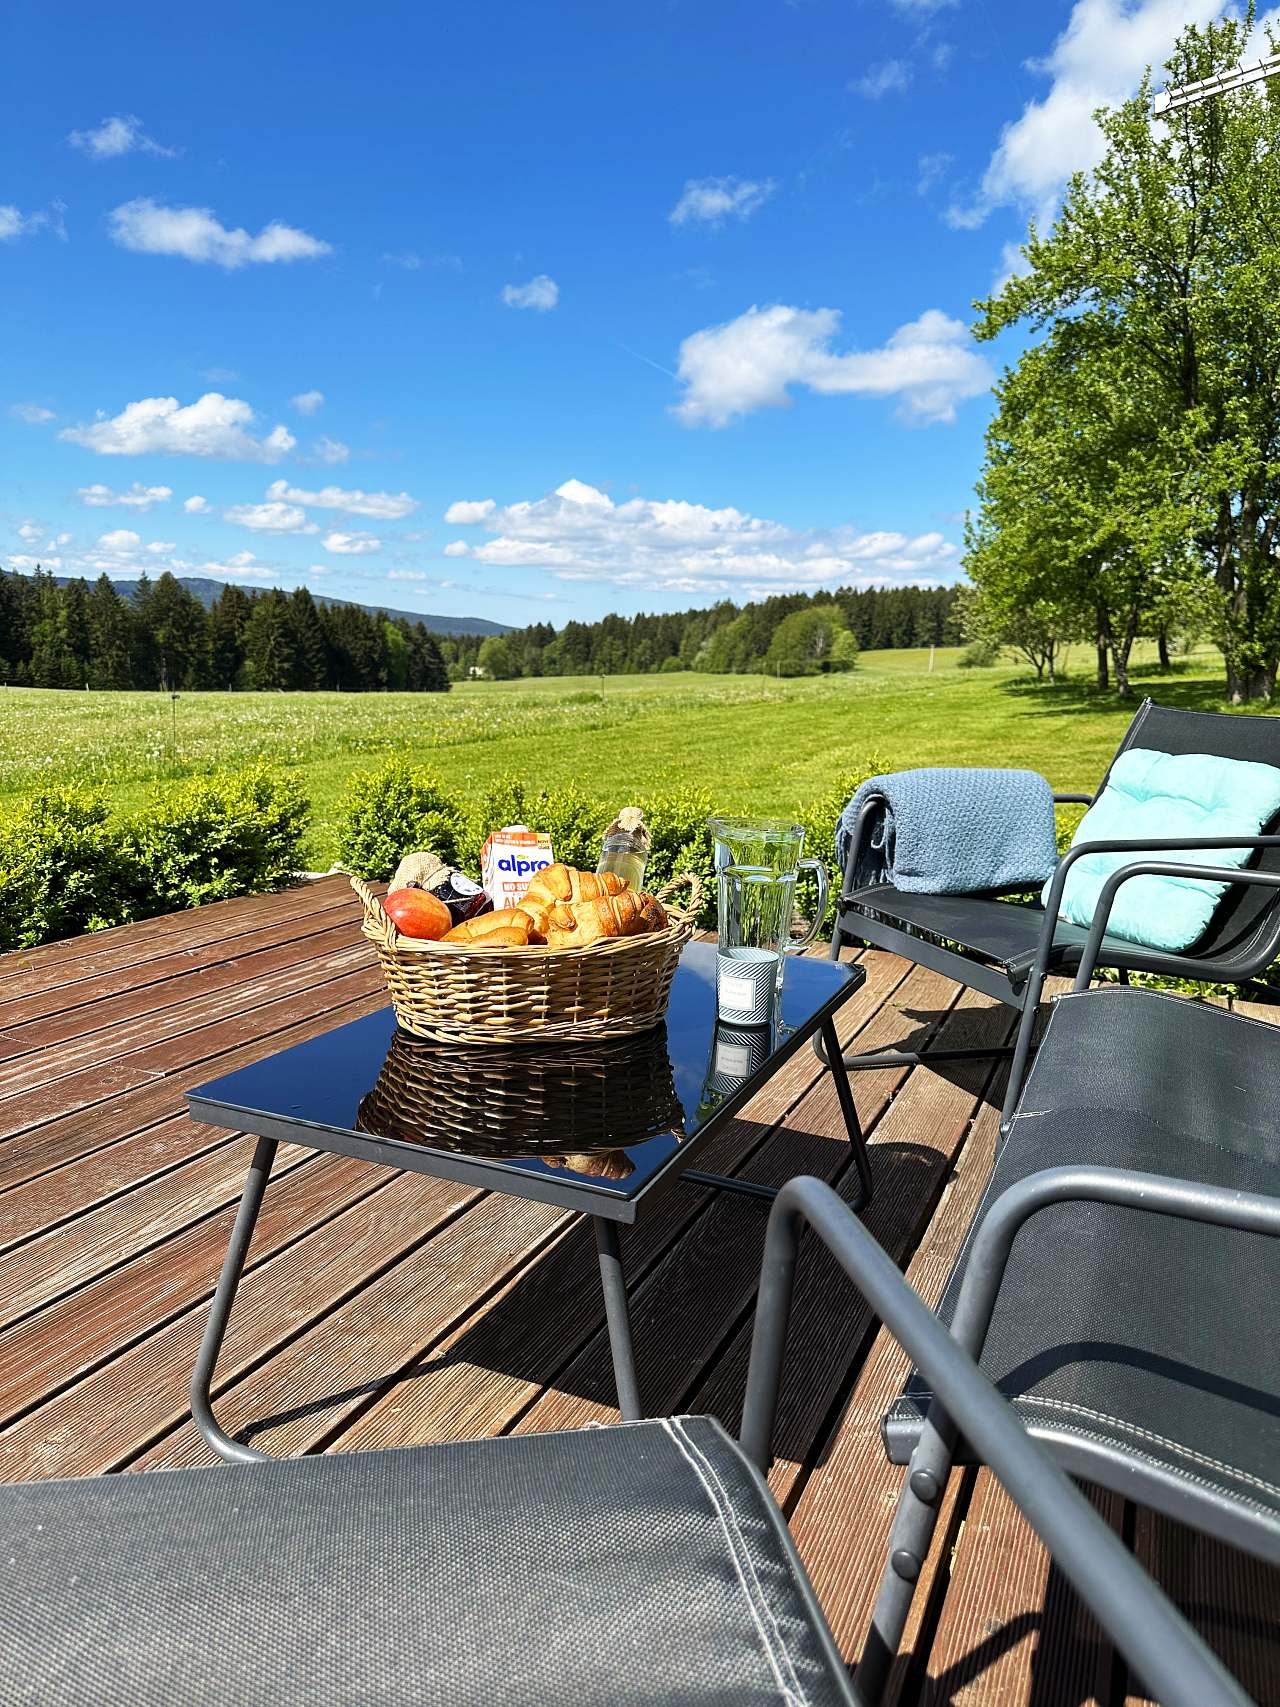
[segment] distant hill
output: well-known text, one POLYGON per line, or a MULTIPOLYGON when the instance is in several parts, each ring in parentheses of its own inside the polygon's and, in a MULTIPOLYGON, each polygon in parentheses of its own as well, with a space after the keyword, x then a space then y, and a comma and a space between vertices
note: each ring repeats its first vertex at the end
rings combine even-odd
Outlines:
MULTIPOLYGON (((459 617, 402 610, 382 605, 360 605, 366 612, 423 623, 434 634, 485 636, 513 632, 510 626, 479 617, 459 617)), ((208 607, 212 606, 223 587, 223 582, 207 577, 177 577, 180 585, 208 607)), ((313 593, 317 605, 332 607, 352 604, 357 602, 313 593)), ((133 580, 117 580, 114 584, 122 596, 132 596, 138 583, 133 580)), ((70 577, 53 577, 58 585, 66 585, 70 577)))

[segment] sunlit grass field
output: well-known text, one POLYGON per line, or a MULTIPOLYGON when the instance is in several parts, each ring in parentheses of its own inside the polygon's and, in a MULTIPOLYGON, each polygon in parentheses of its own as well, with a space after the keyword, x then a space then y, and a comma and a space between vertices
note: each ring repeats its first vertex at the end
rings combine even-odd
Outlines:
MULTIPOLYGON (((1064 790, 1094 786, 1132 711, 1088 689, 1089 655, 1077 648, 1064 683, 1038 685, 1018 666, 961 671, 957 651, 912 651, 867 652, 850 675, 796 680, 690 674, 459 684, 449 695, 227 694, 98 693, 0 689, 0 804, 54 782, 99 788, 118 808, 140 805, 158 782, 262 758, 291 772, 315 805, 315 826, 307 856, 318 869, 333 861, 335 813, 349 776, 393 753, 406 754, 460 795, 508 773, 548 787, 573 782, 611 802, 645 790, 702 785, 729 810, 785 811, 824 792, 835 774, 875 757, 891 769, 933 763, 1024 765, 1041 771, 1064 790)), ((1181 704, 1215 709, 1222 699, 1221 659, 1207 647, 1160 676, 1144 654, 1136 676, 1137 692, 1181 704)))

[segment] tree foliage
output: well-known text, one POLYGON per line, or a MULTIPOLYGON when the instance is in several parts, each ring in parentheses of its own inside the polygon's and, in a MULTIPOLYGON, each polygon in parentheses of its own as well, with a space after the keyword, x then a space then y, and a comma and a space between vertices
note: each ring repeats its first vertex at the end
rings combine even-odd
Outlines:
POLYGON ((307 589, 250 593, 229 582, 209 609, 168 572, 153 582, 144 575, 130 599, 104 574, 91 588, 81 579, 58 585, 49 574, 0 574, 0 680, 41 687, 112 689, 146 688, 176 691, 210 688, 304 691, 331 688, 366 692, 391 686, 410 691, 448 691, 450 680, 436 640, 421 623, 383 617, 354 606, 318 606, 307 589))
MULTIPOLYGON (((1020 270, 980 307, 979 338, 1019 324, 1038 336, 999 386, 967 564, 980 594, 975 615, 991 629, 1005 629, 1034 607, 1051 612, 1061 635, 1089 635, 1098 647, 1099 674, 1127 693, 1129 652, 1135 633, 1206 624, 1225 653, 1228 696, 1234 701, 1272 697, 1280 659, 1280 91, 1274 81, 1211 99, 1154 123, 1150 72, 1131 102, 1099 115, 1107 150, 1095 172, 1074 176, 1053 229, 1042 237, 1033 225, 1020 270)), ((1171 84, 1199 80, 1239 65, 1252 22, 1252 15, 1184 29, 1166 67, 1171 84)))

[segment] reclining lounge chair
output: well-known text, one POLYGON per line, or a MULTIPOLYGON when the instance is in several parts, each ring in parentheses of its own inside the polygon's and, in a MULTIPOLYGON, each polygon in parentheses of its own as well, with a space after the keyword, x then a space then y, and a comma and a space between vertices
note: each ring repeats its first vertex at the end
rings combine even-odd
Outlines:
POLYGON ((786 1185, 772 1213, 740 1448, 709 1418, 676 1418, 559 1435, 0 1487, 0 1692, 7 1704, 98 1706, 379 1703, 379 1707, 525 1707, 529 1703, 830 1707, 874 1700, 844 1668, 764 1479, 800 1223, 808 1220, 924 1371, 1163 1707, 1247 1707, 1247 1698, 1084 1499, 1052 1464, 839 1198, 816 1179, 786 1185))
MULTIPOLYGON (((941 1319, 1065 1469, 1280 1565, 1280 1342, 1275 1323, 1280 1287, 1280 1028, 1178 997, 1119 986, 1088 987, 1115 891, 1130 875, 1161 868, 1145 861, 1109 879, 1079 965, 1074 992, 1056 1000, 984 1197, 940 1306, 941 1319)), ((876 1654, 892 1654, 905 1624, 915 1564, 925 1556, 951 1463, 983 1461, 984 1454, 930 1380, 918 1371, 884 1421, 889 1459, 909 1464, 875 1616, 876 1654)), ((1275 874, 1245 875, 1262 889, 1280 882, 1275 874)))
MULTIPOLYGON (((856 830, 844 874, 831 947, 832 959, 849 943, 862 939, 992 996, 1021 1012, 1005 1108, 1006 1120, 1017 1101, 1030 1051, 1045 976, 1069 974, 1079 966, 1088 931, 1056 917, 1067 872, 1086 853, 1132 850, 1135 854, 1245 846, 1255 849, 1253 870, 1280 875, 1280 825, 1271 822, 1258 837, 1093 843, 1072 848, 1059 863, 1046 906, 1021 904, 992 895, 905 894, 887 883, 857 888, 853 877, 871 818, 868 810, 856 830)), ((1121 972, 1146 971, 1195 981, 1243 984, 1256 978, 1280 956, 1280 893, 1273 887, 1246 884, 1237 870, 1218 874, 1231 881, 1202 938, 1183 953, 1164 953, 1105 934, 1097 944, 1094 964, 1121 972)), ((1140 706, 1115 755, 1137 747, 1177 754, 1201 753, 1280 766, 1280 718, 1193 712, 1158 706, 1148 699, 1140 706)), ((849 1070, 996 1054, 993 1050, 924 1049, 845 1056, 849 1070)), ((1091 804, 1089 795, 1055 795, 1059 803, 1091 804)))

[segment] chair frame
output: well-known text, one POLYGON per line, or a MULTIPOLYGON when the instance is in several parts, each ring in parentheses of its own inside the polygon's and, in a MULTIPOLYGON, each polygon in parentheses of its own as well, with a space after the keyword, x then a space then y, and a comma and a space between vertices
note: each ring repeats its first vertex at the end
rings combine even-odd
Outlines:
MULTIPOLYGON (((946 1450, 958 1434, 975 1445, 1089 1608, 1163 1707, 1240 1707, 1249 1699, 1044 1448, 1032 1439, 1012 1409, 977 1367, 972 1350, 954 1329, 950 1334, 904 1279, 899 1269, 829 1186, 803 1175, 782 1187, 769 1219, 739 1443, 763 1474, 769 1466, 802 1225, 810 1227, 940 1396, 930 1407, 925 1432, 946 1450)), ((853 1697, 860 1707, 876 1707, 884 1695, 928 1545, 918 1546, 915 1528, 923 1511, 931 1536, 947 1475, 928 1461, 913 1460, 889 1542, 889 1556, 871 1628, 853 1679, 853 1697)), ((1051 1191, 1105 1188, 1107 1170, 1061 1170, 1039 1176, 1051 1191)), ((1267 1231, 1280 1231, 1280 1204, 1264 1198, 1250 1212, 1267 1231)), ((1215 1219, 1227 1206, 1209 1205, 1208 1195, 1194 1199, 1204 1218, 1215 1219)), ((1236 1214, 1244 1194, 1226 1194, 1236 1214)), ((1010 1213, 1009 1242, 1018 1224, 1010 1213)))
MULTIPOLYGON (((1056 864, 1044 908, 1036 949, 1029 962, 1002 968, 889 922, 862 907, 855 873, 884 799, 873 796, 860 811, 845 864, 830 949, 833 960, 849 942, 864 940, 975 989, 1019 1011, 1015 1043, 1002 1047, 951 1049, 926 1047, 844 1055, 847 1071, 931 1064, 949 1060, 1011 1058, 1002 1122, 1006 1128, 1020 1095, 1033 1045, 1037 1015, 1047 976, 1088 966, 1090 977, 1099 966, 1116 970, 1126 982, 1130 971, 1139 970, 1192 981, 1246 984, 1264 972, 1280 953, 1280 893, 1271 908, 1265 928, 1254 928, 1250 942, 1232 952, 1214 955, 1168 952, 1106 939, 1105 922, 1111 910, 1099 903, 1088 939, 1061 940, 1058 913, 1067 878, 1078 860, 1097 853, 1130 853, 1147 859, 1142 874, 1209 877, 1233 886, 1276 875, 1247 868, 1214 870, 1182 864, 1151 866, 1151 856, 1175 852, 1211 852, 1247 846, 1254 854, 1280 848, 1280 834, 1223 837, 1096 840, 1071 847, 1056 864)), ((1138 743, 1144 723, 1157 706, 1145 699, 1112 760, 1138 743)), ((1054 793, 1054 804, 1094 804, 1110 776, 1111 765, 1096 794, 1054 793)), ((1125 865, 1107 885, 1112 901, 1120 882, 1139 873, 1138 865, 1125 865)))
MULTIPOLYGON (((995 1198, 973 1235, 949 1333, 976 1363, 980 1358, 1015 1235, 1032 1214, 1054 1203, 1104 1202, 1280 1239, 1280 1197, 1234 1190, 1127 1169, 1095 1166, 1045 1169, 1022 1180, 995 1198)), ((906 1626, 916 1581, 927 1556, 945 1486, 962 1438, 979 1462, 992 1462, 962 1423, 949 1394, 945 1408, 929 1376, 934 1394, 908 1465, 891 1533, 889 1556, 877 1597, 868 1651, 882 1683, 906 1626)), ((1111 1489, 1273 1563, 1280 1563, 1273 1526, 1213 1489, 1173 1478, 1161 1467, 1113 1446, 1052 1432, 1038 1438, 1065 1472, 1111 1489)), ((1105 881, 1074 980, 1075 994, 1089 989, 1118 891, 1125 882, 1142 875, 1192 876, 1211 881, 1229 880, 1280 890, 1280 874, 1144 859, 1120 868, 1105 881)))

